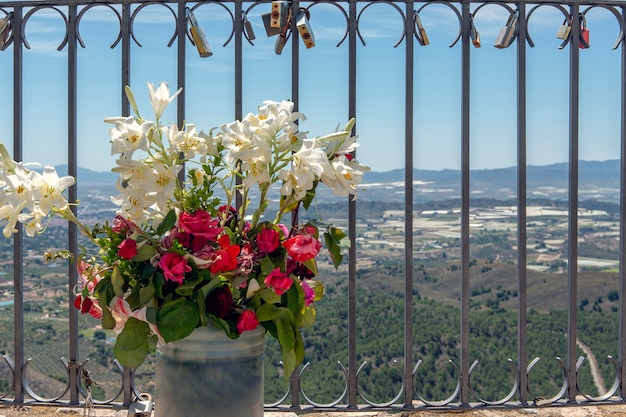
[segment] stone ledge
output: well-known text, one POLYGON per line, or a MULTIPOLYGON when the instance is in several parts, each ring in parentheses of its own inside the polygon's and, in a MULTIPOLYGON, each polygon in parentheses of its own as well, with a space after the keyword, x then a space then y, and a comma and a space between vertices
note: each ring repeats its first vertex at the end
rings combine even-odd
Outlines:
MULTIPOLYGON (((367 410, 363 410, 339 412, 327 412, 311 411, 295 412, 291 411, 279 412, 266 412, 264 417, 400 417, 588 417, 592 416, 607 417, 626 417, 626 404, 612 404, 612 405, 558 406, 522 408, 492 408, 484 407, 465 410, 457 409, 453 410, 421 409, 413 411, 400 411, 394 412, 367 410)), ((0 417, 77 417, 85 415, 84 408, 65 407, 45 405, 28 405, 20 406, 2 404, 0 408, 0 417)), ((95 408, 95 417, 127 417, 127 410, 106 408, 95 408)))

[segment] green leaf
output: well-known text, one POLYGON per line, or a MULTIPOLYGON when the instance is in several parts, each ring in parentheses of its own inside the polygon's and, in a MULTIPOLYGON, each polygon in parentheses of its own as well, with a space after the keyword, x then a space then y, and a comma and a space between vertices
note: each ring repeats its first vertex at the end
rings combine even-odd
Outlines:
POLYGON ((200 277, 195 280, 191 282, 188 282, 180 286, 175 289, 176 294, 183 296, 190 296, 192 295, 194 291, 196 286, 203 281, 202 277, 200 277))
POLYGON ((350 247, 350 242, 345 233, 341 230, 332 226, 327 229, 327 232, 324 232, 324 237, 325 245, 327 249, 335 267, 337 269, 343 260, 342 247, 350 247))
POLYGON ((139 289, 139 301, 141 305, 143 305, 149 302, 155 295, 155 289, 153 284, 149 283, 148 285, 139 289))
POLYGON ((157 235, 161 236, 165 234, 165 232, 171 229, 175 224, 177 218, 176 213, 174 209, 171 209, 167 214, 163 220, 158 226, 156 231, 157 235))
POLYGON ((296 366, 297 361, 295 352, 292 350, 287 351, 283 350, 282 353, 284 376, 287 381, 290 378, 294 371, 297 365, 296 366))
POLYGON ((283 350, 289 351, 293 349, 295 345, 296 339, 292 323, 290 320, 279 319, 275 321, 277 327, 278 337, 280 345, 283 350))
POLYGON ((309 328, 310 327, 314 324, 316 317, 316 311, 314 307, 310 306, 305 309, 304 313, 300 322, 300 326, 305 328, 309 328))
POLYGON ((125 283, 123 276, 120 271, 118 266, 116 264, 113 269, 111 277, 111 281, 114 291, 115 295, 119 297, 124 297, 124 291, 123 287, 125 283))
POLYGON ((279 308, 272 304, 267 303, 262 305, 256 310, 255 315, 258 321, 261 322, 267 321, 271 321, 279 317, 280 313, 279 308))
POLYGON ((116 343, 114 349, 115 356, 121 364, 130 367, 137 367, 142 364, 150 348, 148 340, 148 335, 150 331, 149 327, 147 323, 131 317, 127 321, 122 331, 117 337, 116 343))
POLYGON ((148 260, 154 256, 156 252, 155 248, 147 242, 143 244, 138 245, 138 250, 136 255, 131 259, 135 262, 142 262, 148 260))
POLYGON ((116 322, 108 308, 107 299, 107 295, 106 290, 101 292, 98 301, 102 311, 102 315, 101 322, 103 328, 108 329, 114 329, 116 322))
POLYGON ((200 318, 199 308, 195 301, 190 300, 186 298, 180 298, 178 299, 165 302, 158 310, 156 320, 159 331, 166 342, 169 342, 182 339, 190 335, 199 322, 200 318))
POLYGON ((292 314, 292 321, 299 325, 299 321, 300 321, 304 312, 306 304, 304 292, 301 285, 295 280, 289 289, 283 296, 287 298, 286 304, 290 310, 292 314))

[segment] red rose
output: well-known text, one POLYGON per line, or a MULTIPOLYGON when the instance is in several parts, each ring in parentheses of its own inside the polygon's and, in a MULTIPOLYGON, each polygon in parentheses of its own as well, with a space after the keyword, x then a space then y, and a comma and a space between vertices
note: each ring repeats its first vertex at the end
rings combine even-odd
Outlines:
POLYGON ((303 262, 315 258, 318 254, 321 248, 321 244, 318 239, 308 234, 298 234, 286 240, 283 245, 291 258, 298 262, 303 262))
POLYGON ((102 311, 98 303, 93 301, 90 297, 82 297, 82 295, 78 295, 74 302, 74 306, 83 314, 88 313, 97 319, 102 319, 102 311))
POLYGON ((209 213, 203 210, 198 210, 193 214, 184 212, 179 216, 178 225, 180 229, 195 236, 201 237, 212 240, 216 238, 222 230, 217 219, 212 219, 209 213))
POLYGON ((239 317, 237 324, 237 330, 240 335, 244 332, 256 329, 259 323, 256 317, 254 312, 250 310, 244 310, 239 317))
POLYGON ((289 289, 293 282, 291 278, 284 273, 280 271, 280 268, 276 268, 267 275, 264 281, 266 285, 274 289, 274 292, 279 296, 281 295, 289 289))
POLYGON ((165 279, 182 285, 184 278, 184 274, 191 271, 193 269, 187 263, 186 259, 180 255, 172 252, 166 252, 161 258, 158 263, 158 265, 163 271, 165 279))
POLYGON ((256 238, 256 242, 258 249, 262 252, 266 253, 270 253, 277 249, 280 243, 280 235, 275 229, 271 228, 267 228, 263 227, 259 232, 256 238))
POLYGON ((234 301, 229 286, 223 286, 212 291, 208 296, 205 302, 207 312, 214 315, 219 318, 224 319, 228 314, 231 309, 234 305, 234 301))
POLYGON ((130 238, 123 240, 118 247, 118 255, 122 258, 127 260, 131 260, 137 253, 137 244, 135 240, 130 238))

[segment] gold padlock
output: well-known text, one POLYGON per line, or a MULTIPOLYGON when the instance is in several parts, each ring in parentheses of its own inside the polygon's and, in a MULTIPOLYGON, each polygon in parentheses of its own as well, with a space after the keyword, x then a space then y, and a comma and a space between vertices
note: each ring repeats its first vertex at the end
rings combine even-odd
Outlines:
POLYGON ((566 18, 563 23, 559 28, 556 35, 556 38, 564 40, 567 40, 571 31, 571 26, 567 18, 566 18))
POLYGON ((424 28, 421 20, 417 12, 414 15, 415 26, 417 27, 417 31, 415 34, 417 39, 421 46, 425 46, 429 45, 429 41, 428 36, 424 28))
POLYGON ((200 26, 199 26, 195 17, 189 8, 186 8, 186 16, 190 26, 189 31, 190 29, 191 36, 201 58, 203 58, 212 56, 212 52, 209 44, 207 40, 204 32, 200 26))
POLYGON ((473 21, 470 22, 471 26, 471 30, 470 35, 472 42, 472 43, 476 48, 480 48, 481 46, 480 35, 473 23, 473 21))
POLYGON ((0 19, 0 50, 6 49, 10 43, 11 24, 11 20, 13 13, 9 12, 4 18, 0 19))

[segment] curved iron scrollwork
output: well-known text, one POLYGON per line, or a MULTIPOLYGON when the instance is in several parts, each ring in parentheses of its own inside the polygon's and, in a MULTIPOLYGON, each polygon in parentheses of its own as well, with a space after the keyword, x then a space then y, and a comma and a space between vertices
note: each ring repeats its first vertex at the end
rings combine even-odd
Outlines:
MULTIPOLYGON (((336 400, 329 403, 318 403, 312 400, 306 394, 301 384, 300 385, 300 393, 307 402, 315 407, 322 408, 332 408, 338 405, 345 397, 348 391, 348 372, 341 362, 338 360, 338 365, 343 374, 345 378, 345 387, 343 393, 336 400)), ((299 373, 300 382, 301 381, 304 373, 310 366, 310 362, 307 362, 302 368, 299 373)))
MULTIPOLYGON (((381 408, 388 407, 394 404, 396 404, 403 394, 405 385, 403 381, 397 395, 390 401, 386 403, 376 403, 369 400, 358 386, 358 381, 359 375, 363 368, 367 365, 367 361, 364 361, 358 369, 355 376, 357 380, 357 392, 360 398, 364 400, 367 404, 373 407, 381 408)), ((393 361, 394 367, 398 369, 402 376, 402 369, 399 368, 398 362, 395 360, 393 361)))
MULTIPOLYGON (((402 27, 404 28, 406 25, 406 17, 403 11, 398 5, 391 1, 383 0, 384 1, 371 2, 364 6, 359 13, 356 20, 357 20, 356 31, 359 38, 364 46, 366 46, 366 43, 362 35, 359 27, 362 14, 371 6, 374 4, 386 4, 392 6, 400 15, 402 19, 402 27)), ((405 31, 403 30, 400 38, 393 47, 395 48, 401 44, 405 37, 405 31)))
POLYGON ((65 368, 67 375, 67 381, 66 385, 64 389, 58 396, 46 398, 39 395, 33 391, 28 382, 27 375, 27 370, 32 358, 28 358, 25 363, 23 367, 23 375, 22 382, 25 392, 36 401, 41 402, 53 403, 61 399, 70 389, 70 380, 69 376, 70 372, 70 365, 67 360, 63 357, 59 358, 65 368))
MULTIPOLYGON (((556 402, 560 400, 565 394, 569 386, 567 377, 568 373, 567 367, 561 357, 556 357, 557 362, 558 362, 563 373, 563 383, 558 393, 553 397, 547 399, 536 395, 531 391, 530 386, 526 387, 528 394, 533 398, 533 402, 538 405, 551 404, 556 402)), ((541 359, 537 357, 527 365, 527 371, 528 380, 530 380, 530 374, 532 370, 535 366, 541 359)))
MULTIPOLYGON (((50 9, 56 11, 63 19, 66 28, 64 37, 62 41, 57 48, 58 52, 64 49, 68 42, 68 36, 69 18, 60 10, 54 6, 43 5, 39 6, 36 6, 28 11, 25 15, 22 21, 22 24, 25 29, 29 20, 34 14, 41 10, 50 9)), ((26 37, 25 34, 22 38, 22 42, 27 49, 31 49, 26 37)))
POLYGON ((621 380, 620 375, 620 368, 618 363, 614 360, 612 356, 608 356, 609 360, 613 366, 615 373, 614 381, 612 386, 607 392, 596 397, 584 393, 580 387, 578 379, 580 369, 586 357, 580 356, 576 364, 576 385, 577 391, 589 401, 599 402, 608 400, 610 398, 615 395, 620 385, 621 380))
MULTIPOLYGON (((422 5, 419 9, 414 12, 417 17, 427 6, 434 4, 441 4, 446 6, 450 8, 455 14, 458 20, 459 26, 458 32, 452 43, 448 46, 451 48, 461 39, 462 35, 462 16, 460 12, 457 7, 453 6, 450 2, 441 0, 434 0, 422 5)), ((417 36, 417 33, 418 27, 414 26, 414 35, 417 36)))
MULTIPOLYGON (((437 401, 427 400, 421 396, 417 390, 414 384, 414 393, 425 405, 435 407, 441 407, 446 406, 452 403, 459 395, 461 388, 461 373, 459 368, 452 360, 448 360, 449 364, 453 366, 456 371, 457 375, 457 382, 456 387, 452 394, 448 398, 441 401, 437 401)), ((412 371, 412 377, 415 378, 418 370, 423 361, 419 359, 412 371)))
POLYGON ((122 17, 117 9, 106 3, 93 3, 88 5, 80 10, 77 16, 76 23, 76 32, 77 40, 81 46, 81 47, 86 48, 85 44, 82 39, 80 33, 80 24, 82 19, 87 11, 98 6, 108 7, 107 8, 113 11, 119 22, 119 28, 118 35, 115 41, 111 44, 110 48, 113 49, 117 46, 122 39, 122 17))
POLYGON ((8 366, 11 373, 11 378, 10 383, 6 392, 2 393, 1 391, 0 393, 0 399, 7 397, 14 387, 15 375, 15 365, 8 355, 3 355, 3 358, 8 366))
MULTIPOLYGON (((114 362, 116 369, 120 374, 120 384, 119 389, 113 396, 108 399, 104 400, 99 400, 91 398, 91 401, 95 404, 99 405, 110 404, 114 401, 120 397, 123 391, 123 368, 116 358, 114 362)), ((79 391, 82 397, 86 399, 88 398, 88 393, 85 389, 84 384, 86 383, 84 375, 89 375, 89 371, 85 368, 89 360, 87 358, 84 362, 79 365, 78 370, 79 375, 81 375, 81 380, 83 383, 79 385, 79 391)), ((138 398, 141 398, 141 394, 137 392, 134 385, 133 386, 134 395, 138 398)))
POLYGON ((472 372, 477 366, 479 362, 476 359, 469 368, 469 386, 468 386, 470 394, 474 396, 477 400, 483 404, 488 405, 501 405, 506 403, 510 401, 519 390, 519 375, 518 370, 512 359, 508 358, 508 363, 511 369, 512 375, 514 380, 514 384, 509 394, 500 400, 493 401, 489 401, 481 398, 475 391, 472 386, 471 381, 472 372))

